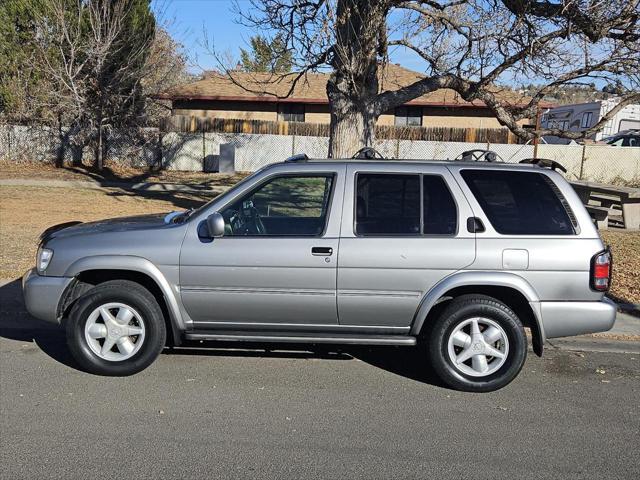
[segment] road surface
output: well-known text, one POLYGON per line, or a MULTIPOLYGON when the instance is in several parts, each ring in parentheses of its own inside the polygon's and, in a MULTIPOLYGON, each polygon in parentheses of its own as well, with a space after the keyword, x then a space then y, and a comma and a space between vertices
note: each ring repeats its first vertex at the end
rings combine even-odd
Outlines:
POLYGON ((290 351, 238 350, 227 348, 182 350, 164 354, 148 370, 129 378, 104 378, 80 372, 67 353, 62 333, 34 320, 21 310, 19 296, 6 294, 0 311, 0 479, 89 478, 127 479, 132 478, 269 478, 354 478, 377 479, 406 478, 534 478, 539 479, 640 478, 640 355, 627 353, 580 353, 548 349, 543 360, 530 353, 521 375, 505 389, 491 394, 469 394, 443 389, 424 366, 424 351, 399 348, 348 349, 346 353, 304 351, 302 347, 290 351))

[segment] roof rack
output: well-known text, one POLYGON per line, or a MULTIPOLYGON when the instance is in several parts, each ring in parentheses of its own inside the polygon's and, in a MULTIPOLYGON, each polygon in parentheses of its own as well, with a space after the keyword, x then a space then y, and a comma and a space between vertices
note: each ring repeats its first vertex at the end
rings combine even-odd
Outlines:
POLYGON ((288 163, 305 162, 310 159, 306 153, 302 153, 300 154, 296 154, 289 157, 285 159, 285 162, 288 163))
POLYGON ((540 167, 547 168, 554 170, 559 170, 563 172, 563 173, 567 173, 567 169, 559 163, 555 161, 550 159, 534 158, 527 158, 529 159, 524 159, 519 162, 521 164, 531 164, 536 165, 540 167))
POLYGON ((463 152, 457 156, 454 160, 459 161, 477 161, 475 162, 484 161, 492 163, 498 161, 501 162, 505 161, 495 151, 484 149, 471 149, 463 152))
POLYGON ((372 160, 376 158, 385 159, 385 158, 382 154, 372 147, 363 147, 356 152, 351 158, 354 159, 359 159, 372 160))

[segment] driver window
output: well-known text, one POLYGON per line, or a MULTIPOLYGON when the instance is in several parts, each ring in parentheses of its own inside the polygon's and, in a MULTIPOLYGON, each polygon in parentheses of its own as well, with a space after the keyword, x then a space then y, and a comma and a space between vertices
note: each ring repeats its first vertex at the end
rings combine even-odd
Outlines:
POLYGON ((283 176, 270 180, 228 207, 222 212, 225 222, 225 236, 260 236, 264 235, 287 236, 316 236, 321 235, 325 227, 333 179, 333 175, 314 175, 312 176, 283 176))

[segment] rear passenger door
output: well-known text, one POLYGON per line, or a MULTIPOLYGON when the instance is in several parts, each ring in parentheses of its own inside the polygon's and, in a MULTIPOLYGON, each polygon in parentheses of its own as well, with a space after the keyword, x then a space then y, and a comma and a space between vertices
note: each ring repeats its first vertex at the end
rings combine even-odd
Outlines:
POLYGON ((343 325, 387 327, 399 332, 408 330, 422 298, 435 284, 448 275, 471 264, 475 257, 475 235, 466 231, 466 220, 474 215, 448 169, 435 165, 397 163, 390 172, 390 164, 357 164, 348 166, 339 252, 337 289, 339 323, 343 325))

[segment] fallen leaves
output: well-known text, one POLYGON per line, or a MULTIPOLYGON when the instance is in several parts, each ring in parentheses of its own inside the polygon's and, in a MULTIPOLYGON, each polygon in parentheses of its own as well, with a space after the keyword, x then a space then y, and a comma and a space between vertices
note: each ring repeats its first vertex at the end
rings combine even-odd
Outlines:
POLYGON ((610 245, 613 253, 613 274, 611 291, 611 295, 627 303, 640 304, 640 232, 617 231, 613 230, 600 231, 604 242, 610 245))

